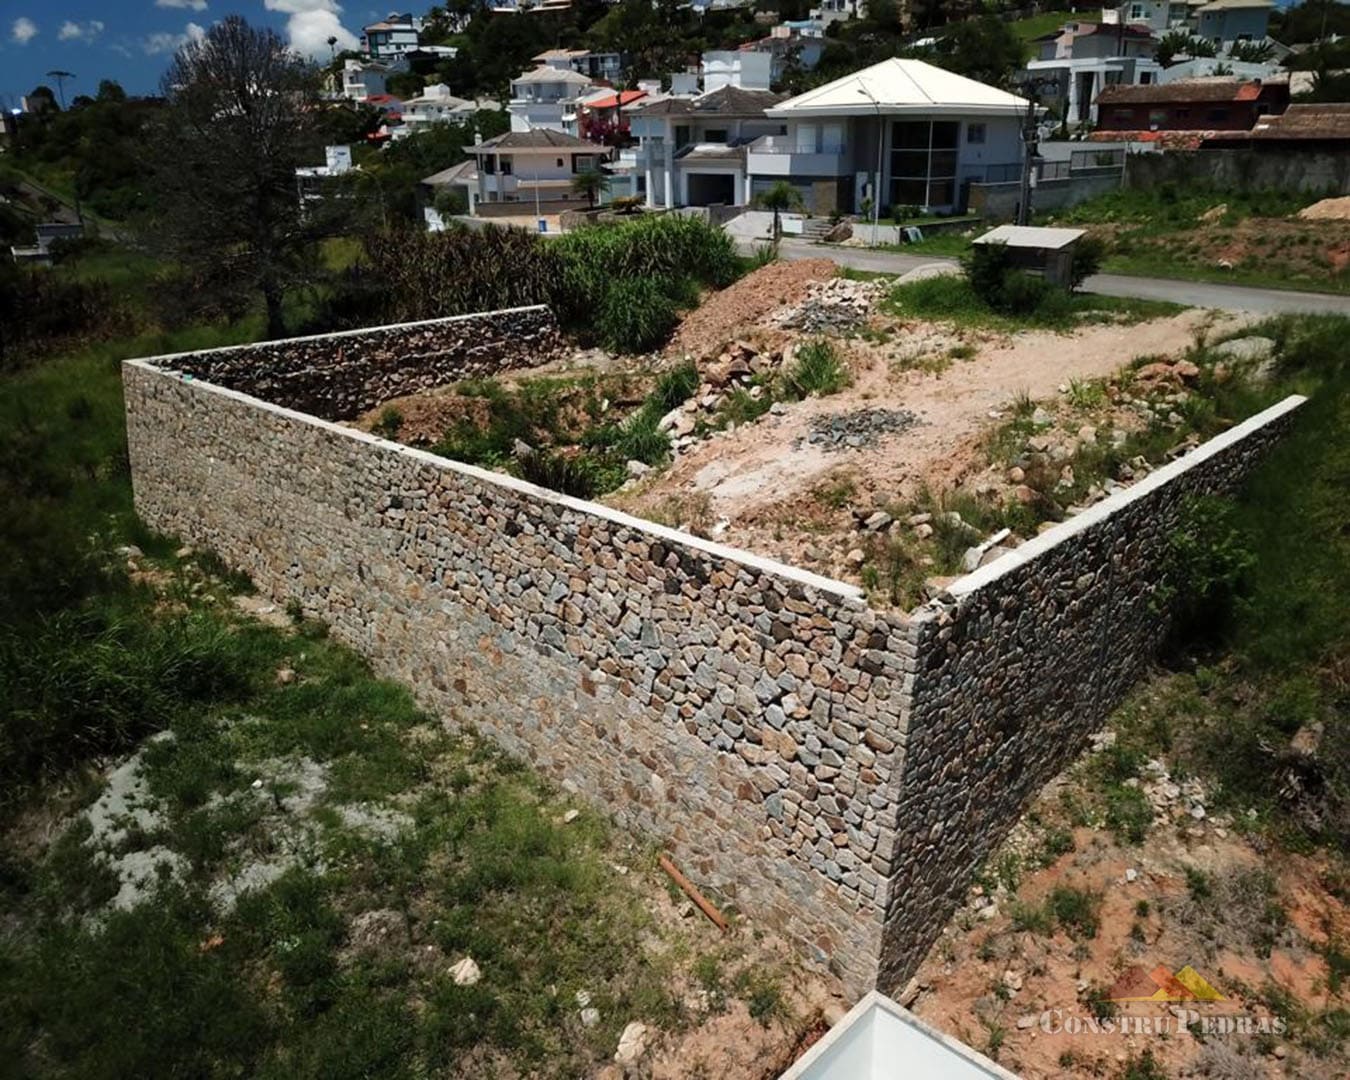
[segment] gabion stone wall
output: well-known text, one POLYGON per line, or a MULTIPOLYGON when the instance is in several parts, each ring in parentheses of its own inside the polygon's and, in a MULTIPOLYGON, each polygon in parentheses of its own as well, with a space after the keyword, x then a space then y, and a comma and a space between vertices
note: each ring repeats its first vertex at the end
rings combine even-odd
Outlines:
POLYGON ((349 420, 394 397, 440 386, 462 379, 493 376, 506 369, 538 366, 563 354, 564 344, 550 308, 534 306, 354 331, 215 349, 160 358, 161 362, 190 376, 329 420, 349 420))
POLYGON ((899 823, 879 980, 882 986, 901 986, 940 933, 984 859, 998 845, 1043 785, 1078 755, 1088 735, 1099 728, 1152 661, 1169 625, 1161 587, 1165 581, 1169 541, 1196 496, 1233 493, 1274 442, 1284 435, 1303 399, 1291 397, 994 562, 952 585, 947 598, 916 612, 917 674, 908 690, 911 721, 897 809, 899 823))
POLYGON ((465 373, 452 360, 487 341, 473 364, 509 364, 524 340, 555 341, 546 311, 523 309, 460 320, 143 361, 123 366, 136 508, 149 525, 213 550, 280 602, 294 599, 450 723, 469 722, 558 782, 569 782, 627 824, 655 837, 699 884, 798 943, 804 955, 839 972, 853 991, 898 988, 937 936, 980 863, 1043 783, 1079 750, 1149 659, 1164 619, 1153 602, 1166 534, 1186 494, 1230 489, 1281 431, 1300 398, 1284 402, 954 585, 949 598, 910 615, 869 609, 855 588, 297 412, 316 401, 332 417, 465 373), (416 341, 425 363, 396 354, 416 341))

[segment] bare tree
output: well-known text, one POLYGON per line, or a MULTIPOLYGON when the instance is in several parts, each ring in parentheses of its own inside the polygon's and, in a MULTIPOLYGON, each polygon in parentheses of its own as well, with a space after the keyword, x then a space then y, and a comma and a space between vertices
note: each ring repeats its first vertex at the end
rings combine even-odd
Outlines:
POLYGON ((157 207, 152 238, 199 277, 232 292, 260 292, 265 302, 269 337, 283 335, 283 300, 286 288, 309 279, 318 225, 301 211, 294 170, 319 151, 316 133, 318 74, 312 65, 291 51, 273 30, 251 27, 242 17, 231 15, 214 24, 202 37, 181 47, 162 80, 162 91, 169 104, 155 149, 157 207))

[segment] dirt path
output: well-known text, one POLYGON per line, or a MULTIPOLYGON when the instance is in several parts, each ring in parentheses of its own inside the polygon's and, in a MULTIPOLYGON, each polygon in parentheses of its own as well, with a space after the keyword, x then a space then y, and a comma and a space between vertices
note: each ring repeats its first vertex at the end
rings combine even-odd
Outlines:
MULTIPOLYGON (((693 448, 639 493, 625 499, 626 507, 642 513, 675 497, 707 497, 712 518, 720 521, 724 541, 792 560, 808 537, 783 533, 789 503, 841 470, 854 475, 860 492, 892 498, 912 496, 921 486, 942 487, 957 481, 974 466, 977 438, 992 423, 990 414, 1024 392, 1035 398, 1052 397, 1068 380, 1106 376, 1137 356, 1175 354, 1192 344, 1199 330, 1217 320, 1211 312, 1191 311, 1138 325, 1093 325, 1069 334, 1036 331, 1006 336, 961 334, 925 323, 891 321, 892 338, 882 345, 856 340, 842 343, 855 381, 844 393, 787 406, 783 415, 771 415, 693 448), (883 436, 871 447, 827 451, 806 441, 812 419, 869 408, 907 409, 919 420, 904 432, 883 436), (939 375, 913 367, 921 357, 938 358, 959 343, 977 350, 970 360, 954 359, 939 375)), ((1217 316, 1220 326, 1235 326, 1239 317, 1217 316)))

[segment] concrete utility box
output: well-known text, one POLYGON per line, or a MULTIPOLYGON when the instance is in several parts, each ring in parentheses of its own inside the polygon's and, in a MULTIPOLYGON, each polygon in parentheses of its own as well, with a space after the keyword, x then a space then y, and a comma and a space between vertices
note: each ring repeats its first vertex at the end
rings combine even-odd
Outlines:
POLYGON ((1002 244, 1008 249, 1012 264, 1015 268, 1042 275, 1048 281, 1066 288, 1072 286, 1072 257, 1077 243, 1085 234, 1084 230, 1065 228, 1001 225, 973 241, 975 245, 1002 244))
POLYGON ((872 990, 778 1080, 894 1080, 901 1077, 916 1080, 1018 1080, 1017 1076, 955 1039, 930 1026, 886 996, 872 990))

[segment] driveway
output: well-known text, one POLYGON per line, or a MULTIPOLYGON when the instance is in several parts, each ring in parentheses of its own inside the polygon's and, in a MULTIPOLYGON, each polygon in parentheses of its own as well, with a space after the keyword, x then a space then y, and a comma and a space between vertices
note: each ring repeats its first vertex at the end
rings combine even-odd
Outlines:
MULTIPOLYGON (((1291 313, 1350 315, 1350 295, 1341 295, 1109 274, 1102 274, 1089 278, 1084 285, 1085 290, 1111 296, 1164 300, 1191 306, 1265 315, 1291 313)), ((789 260, 827 257, 840 265, 860 270, 891 274, 901 274, 921 266, 937 264, 955 265, 953 258, 914 256, 885 251, 822 245, 800 240, 784 239, 780 244, 780 257, 789 260)))

